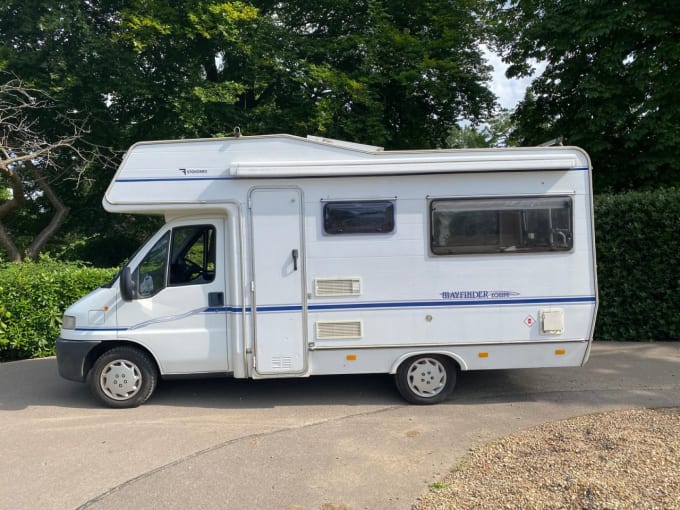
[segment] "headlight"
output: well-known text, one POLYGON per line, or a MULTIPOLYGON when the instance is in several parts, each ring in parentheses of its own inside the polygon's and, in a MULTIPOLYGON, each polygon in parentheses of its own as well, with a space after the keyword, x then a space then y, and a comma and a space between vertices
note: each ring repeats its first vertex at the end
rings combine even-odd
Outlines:
POLYGON ((63 316, 62 325, 62 329, 72 330, 76 328, 76 317, 74 316, 65 315, 63 316))

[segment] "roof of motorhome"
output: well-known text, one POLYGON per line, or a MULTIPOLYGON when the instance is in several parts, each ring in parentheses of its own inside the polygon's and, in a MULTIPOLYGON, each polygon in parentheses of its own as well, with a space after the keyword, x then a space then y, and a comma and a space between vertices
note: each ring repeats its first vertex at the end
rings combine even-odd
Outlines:
POLYGON ((129 149, 105 194, 102 202, 105 209, 112 212, 167 214, 169 210, 177 210, 199 204, 224 203, 232 194, 231 187, 239 181, 275 179, 330 178, 450 174, 524 172, 590 173, 590 160, 585 152, 575 147, 541 147, 490 149, 386 151, 378 147, 318 138, 307 139, 288 135, 263 136, 145 142, 137 143, 129 149))
POLYGON ((590 169, 590 161, 584 150, 574 147, 541 147, 470 149, 447 149, 386 151, 379 147, 317 137, 304 138, 282 134, 278 135, 248 136, 222 138, 140 142, 130 148, 114 179, 163 179, 178 178, 181 172, 185 177, 222 178, 307 177, 337 175, 383 175, 451 172, 590 169))

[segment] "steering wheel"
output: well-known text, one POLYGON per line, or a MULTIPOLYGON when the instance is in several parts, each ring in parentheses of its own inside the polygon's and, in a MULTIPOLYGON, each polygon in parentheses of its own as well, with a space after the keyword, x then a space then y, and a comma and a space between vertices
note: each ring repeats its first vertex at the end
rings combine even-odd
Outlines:
POLYGON ((203 271, 202 266, 185 257, 182 261, 185 267, 187 276, 189 281, 193 280, 197 278, 202 275, 203 271))

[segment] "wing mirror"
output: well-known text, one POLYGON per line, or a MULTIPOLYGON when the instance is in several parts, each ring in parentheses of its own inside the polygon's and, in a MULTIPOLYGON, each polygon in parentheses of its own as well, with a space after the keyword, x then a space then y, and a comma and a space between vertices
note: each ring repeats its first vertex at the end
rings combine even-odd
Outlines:
POLYGON ((121 296, 124 301, 131 301, 137 298, 138 296, 137 290, 132 276, 131 268, 127 266, 122 269, 120 277, 120 290, 121 296))

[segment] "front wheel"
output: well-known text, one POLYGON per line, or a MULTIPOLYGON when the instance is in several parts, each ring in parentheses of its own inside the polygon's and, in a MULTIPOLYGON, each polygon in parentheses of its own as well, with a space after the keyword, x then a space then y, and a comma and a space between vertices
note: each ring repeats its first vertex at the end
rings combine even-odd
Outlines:
POLYGON ((456 371, 455 364, 448 357, 437 355, 422 355, 409 358, 399 366, 395 378, 397 388, 404 399, 413 404, 435 404, 444 401, 452 392, 456 382, 456 371))
POLYGON ((94 364, 88 375, 88 383, 95 397, 107 406, 117 408, 126 408, 137 407, 146 401, 152 394, 157 384, 158 374, 155 364, 146 353, 134 347, 123 346, 112 348, 101 355, 94 364))

